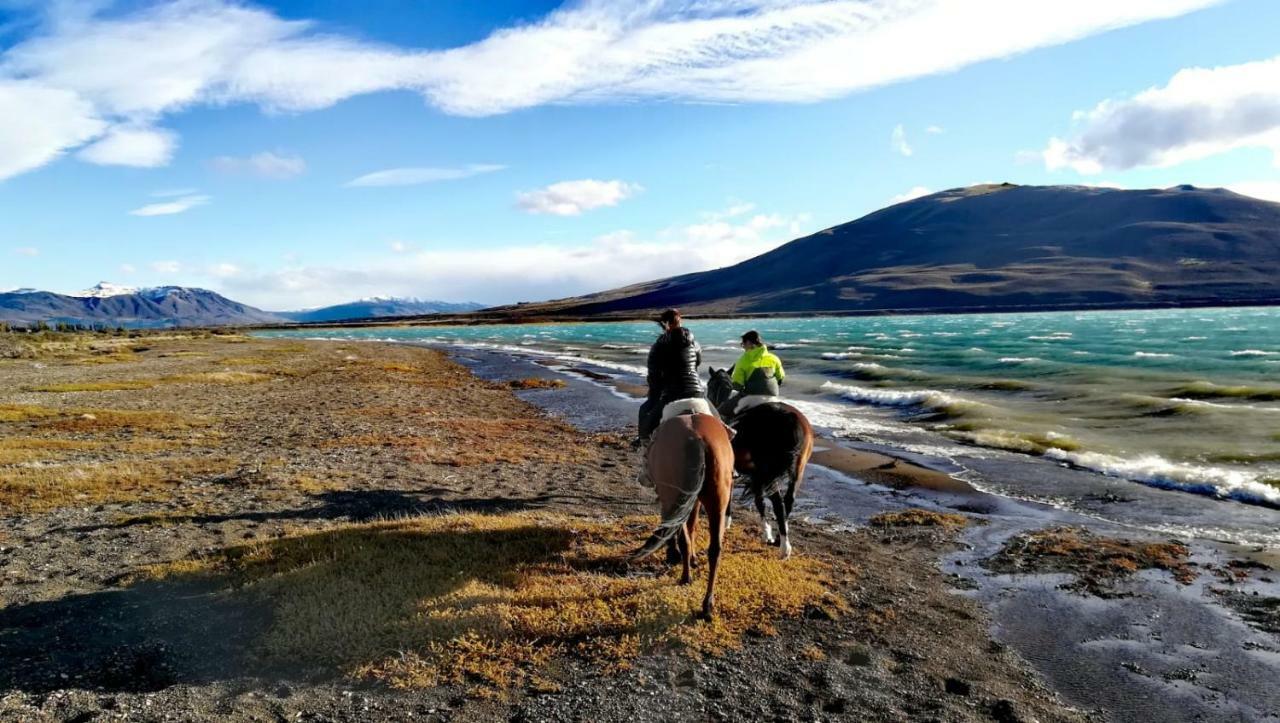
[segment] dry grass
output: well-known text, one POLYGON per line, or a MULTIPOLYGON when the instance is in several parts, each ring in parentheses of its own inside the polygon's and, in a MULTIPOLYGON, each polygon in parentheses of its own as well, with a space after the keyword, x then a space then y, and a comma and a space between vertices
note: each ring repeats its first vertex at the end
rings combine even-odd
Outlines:
POLYGON ((126 391, 152 388, 158 383, 154 380, 123 380, 119 381, 78 382, 45 385, 30 387, 29 391, 38 392, 61 393, 86 392, 126 391))
POLYGON ((557 379, 535 378, 526 378, 524 379, 512 380, 508 382, 508 387, 517 390, 542 389, 557 389, 567 387, 567 382, 557 379))
POLYGON ((78 452, 100 450, 105 444, 101 442, 88 440, 51 439, 34 437, 0 437, 0 465, 30 464, 34 462, 56 459, 78 452))
POLYGON ((984 562, 988 568, 1001 573, 1070 573, 1077 579, 1064 587, 1104 597, 1114 596, 1113 587, 1116 582, 1144 569, 1160 569, 1168 571, 1182 584, 1190 584, 1198 577, 1189 560, 1189 548, 1180 542, 1157 543, 1100 537, 1085 529, 1060 527, 1024 534, 1010 539, 1001 551, 984 562))
POLYGON ((63 412, 46 407, 34 405, 0 405, 0 422, 25 422, 50 418, 60 416, 63 412))
POLYGON ((969 522, 968 518, 960 514, 948 513, 942 513, 916 508, 901 511, 880 513, 870 518, 869 524, 874 527, 888 528, 901 527, 938 527, 948 530, 957 530, 965 527, 969 522))
POLYGON ((624 668, 645 651, 673 646, 698 654, 712 654, 738 647, 745 634, 772 634, 779 619, 797 617, 815 605, 837 615, 844 607, 832 594, 831 568, 813 557, 780 562, 775 551, 737 529, 731 532, 717 590, 717 618, 711 623, 694 622, 703 591, 701 579, 691 586, 677 586, 675 572, 654 559, 628 566, 623 557, 644 539, 654 522, 646 517, 606 522, 525 513, 505 515, 454 515, 358 525, 228 549, 214 556, 150 569, 151 576, 208 575, 269 607, 274 625, 259 645, 259 653, 270 662, 298 665, 311 670, 331 670, 404 688, 462 683, 480 694, 525 685, 554 690, 555 671, 570 660, 584 661, 606 671, 624 668))
POLYGON ((82 409, 63 412, 38 424, 37 428, 61 432, 98 433, 119 430, 173 432, 208 426, 212 422, 207 418, 169 412, 101 409, 82 409))
POLYGON ((325 446, 338 447, 347 446, 401 448, 409 450, 409 458, 416 462, 457 466, 499 463, 517 464, 527 462, 567 463, 580 461, 589 450, 571 428, 555 420, 460 417, 456 418, 435 418, 422 422, 420 434, 411 436, 365 435, 347 436, 328 442, 325 446))
POLYGON ((158 460, 31 466, 12 466, 0 468, 0 508, 21 514, 63 507, 158 499, 171 496, 171 486, 191 477, 210 475, 227 469, 231 465, 225 460, 202 458, 172 458, 158 460))
POLYGON ((264 373, 240 371, 215 371, 184 374, 166 377, 159 381, 166 383, 199 383, 222 384, 249 384, 269 381, 275 378, 273 375, 264 373))

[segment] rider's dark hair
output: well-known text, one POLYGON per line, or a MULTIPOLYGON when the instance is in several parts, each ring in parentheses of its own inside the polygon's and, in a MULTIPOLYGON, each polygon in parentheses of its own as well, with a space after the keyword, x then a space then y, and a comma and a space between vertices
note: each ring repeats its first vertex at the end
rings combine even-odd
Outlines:
POLYGON ((673 308, 669 308, 660 313, 657 321, 661 324, 669 324, 677 320, 681 319, 681 315, 678 309, 673 308))
POLYGON ((762 345, 763 343, 759 332, 755 330, 750 330, 743 334, 741 338, 742 342, 747 342, 758 345, 762 345))

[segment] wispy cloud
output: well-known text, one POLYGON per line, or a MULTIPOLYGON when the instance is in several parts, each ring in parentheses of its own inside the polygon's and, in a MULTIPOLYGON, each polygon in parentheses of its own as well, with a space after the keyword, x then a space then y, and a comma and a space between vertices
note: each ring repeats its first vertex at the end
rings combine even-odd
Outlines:
POLYGON ((1244 147, 1264 148, 1275 154, 1275 163, 1280 168, 1280 56, 1269 60, 1214 68, 1191 68, 1178 71, 1165 86, 1148 89, 1126 100, 1104 100, 1091 110, 1076 113, 1077 130, 1070 139, 1052 138, 1041 155, 1048 170, 1068 168, 1082 174, 1094 174, 1109 170, 1122 170, 1143 166, 1170 166, 1244 147))
POLYGON ((943 127, 936 125, 931 125, 925 128, 925 132, 929 134, 940 134, 945 133, 945 129, 943 127))
POLYGON ((207 204, 211 199, 206 195, 194 194, 176 198, 175 200, 145 205, 129 212, 130 215, 147 217, 180 214, 193 208, 207 204))
POLYGON ((149 266, 153 272, 167 274, 175 274, 182 272, 182 263, 172 260, 153 261, 149 266))
POLYGON ((899 124, 893 130, 891 134, 890 144, 892 149, 896 152, 906 157, 910 157, 913 153, 913 149, 908 143, 903 125, 899 124))
MULTIPOLYGON (((59 3, 33 36, 9 46, 0 57, 0 179, 32 169, 121 127, 152 129, 168 115, 198 106, 254 103, 267 110, 300 112, 324 108, 353 96, 391 90, 412 90, 446 113, 477 117, 548 104, 624 101, 811 102, 1065 42, 1118 27, 1179 15, 1221 0, 1060 0, 1032 3, 1009 0, 874 2, 867 0, 733 0, 700 4, 662 0, 638 4, 585 0, 554 11, 539 20, 498 29, 477 43, 441 50, 401 48, 322 31, 314 22, 283 19, 270 11, 230 0, 184 0, 144 5, 130 13, 95 14, 106 4, 59 3)), ((158 135, 150 137, 150 152, 90 152, 111 162, 156 163, 164 156, 158 135)))
POLYGON ((259 153, 246 157, 221 156, 213 158, 210 163, 214 170, 229 174, 246 174, 271 179, 282 180, 297 177, 306 171, 307 165, 304 159, 296 155, 268 152, 259 153))
POLYGON ((517 193, 517 206, 530 213, 566 216, 576 216, 588 210, 603 207, 613 206, 643 190, 640 185, 617 180, 606 181, 589 179, 558 182, 541 189, 517 193))
POLYGON ((413 167, 389 169, 365 174, 346 183, 347 187, 379 187, 415 185, 443 181, 456 180, 503 170, 506 166, 493 164, 470 164, 465 166, 448 168, 432 167, 413 167))
POLYGON ((14 253, 20 256, 30 257, 34 257, 38 256, 40 252, 38 248, 34 247, 18 247, 13 250, 14 253))

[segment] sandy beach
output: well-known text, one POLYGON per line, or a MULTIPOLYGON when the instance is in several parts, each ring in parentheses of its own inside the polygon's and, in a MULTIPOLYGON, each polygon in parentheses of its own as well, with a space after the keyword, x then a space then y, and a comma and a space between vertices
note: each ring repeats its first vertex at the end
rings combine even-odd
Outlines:
MULTIPOLYGON (((81 344, 3 362, 0 550, 0 720, 688 720, 1034 720, 1135 719, 1052 683, 1073 651, 1060 638, 1008 630, 1008 605, 1035 631, 1047 624, 1025 592, 1070 614, 1119 599, 1160 608, 1145 590, 1184 596, 1190 571, 1235 587, 1272 574, 1266 565, 1218 567, 1192 550, 1122 543, 1100 561, 1083 545, 1026 538, 1026 519, 1001 513, 1002 501, 909 461, 823 441, 797 514, 795 559, 784 564, 758 541, 758 519, 741 504, 726 555, 737 560, 738 597, 722 582, 725 618, 713 627, 693 620, 702 582, 681 589, 663 562, 617 563, 644 538, 654 518, 653 493, 634 482, 637 459, 624 443, 630 402, 588 378, 566 377, 538 364, 401 345, 171 335, 81 344), (556 645, 520 637, 522 629, 555 621, 556 645), (531 605, 529 586, 549 590, 531 605)), ((1227 712, 1265 714, 1266 694, 1250 688, 1230 699, 1227 712)), ((1274 634, 1246 628, 1255 658, 1275 656, 1274 634)), ((1122 662, 1083 681, 1124 682, 1122 662)), ((1264 604, 1253 609, 1261 627, 1271 618, 1264 604)))

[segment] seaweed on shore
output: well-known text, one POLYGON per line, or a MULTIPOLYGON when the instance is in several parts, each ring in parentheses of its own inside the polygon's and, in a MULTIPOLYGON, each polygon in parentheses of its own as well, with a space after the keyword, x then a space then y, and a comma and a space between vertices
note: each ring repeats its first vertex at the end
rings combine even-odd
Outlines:
POLYGON ((1181 584, 1190 584, 1199 576, 1189 558, 1189 547, 1178 541, 1152 542, 1102 537, 1082 528, 1059 527, 1022 534, 1011 538, 1000 551, 983 562, 985 567, 995 572, 1006 574, 1040 574, 1065 573, 1075 577, 1062 588, 1101 597, 1121 597, 1126 594, 1117 590, 1116 584, 1141 570, 1150 569, 1167 570, 1181 584))

